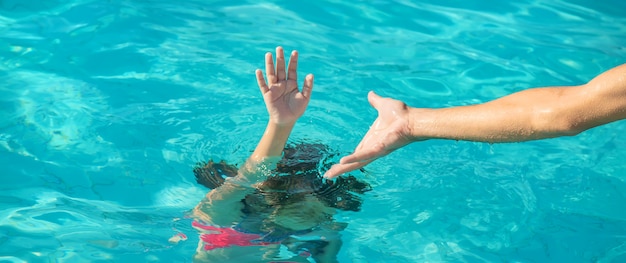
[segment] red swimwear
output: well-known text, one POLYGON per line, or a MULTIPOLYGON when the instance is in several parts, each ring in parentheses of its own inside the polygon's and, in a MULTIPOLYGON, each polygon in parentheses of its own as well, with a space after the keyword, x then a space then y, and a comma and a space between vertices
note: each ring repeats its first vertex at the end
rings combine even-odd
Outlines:
POLYGON ((192 226, 209 231, 216 232, 218 233, 205 233, 200 235, 200 239, 205 242, 204 250, 210 250, 218 248, 223 248, 233 246, 260 246, 272 244, 278 244, 281 242, 274 242, 260 241, 262 237, 261 235, 244 233, 240 232, 228 227, 217 227, 205 225, 193 220, 192 226))
MULTIPOLYGON (((262 236, 258 234, 253 234, 243 233, 228 227, 218 227, 206 225, 196 221, 192 221, 192 226, 204 230, 213 232, 215 233, 204 233, 200 235, 200 239, 206 244, 202 248, 207 251, 219 248, 225 248, 233 246, 260 246, 272 244, 280 244, 280 241, 273 242, 267 241, 262 241, 262 236)), ((308 258, 311 257, 311 253, 305 250, 301 250, 297 255, 304 258, 308 258)), ((285 263, 295 263, 295 261, 272 261, 269 263, 276 263, 280 262, 285 263)))

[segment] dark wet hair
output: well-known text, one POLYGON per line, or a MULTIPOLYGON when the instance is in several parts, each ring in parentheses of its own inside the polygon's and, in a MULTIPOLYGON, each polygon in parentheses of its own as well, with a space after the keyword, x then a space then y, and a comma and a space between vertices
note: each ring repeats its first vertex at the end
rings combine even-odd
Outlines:
MULTIPOLYGON (((371 190, 371 186, 364 182, 359 181, 355 176, 349 175, 338 177, 335 181, 323 179, 321 175, 332 165, 331 160, 339 154, 331 151, 326 145, 317 143, 287 144, 282 158, 277 164, 273 174, 266 179, 256 192, 263 196, 268 205, 284 205, 297 202, 304 199, 306 195, 313 194, 327 206, 349 211, 359 211, 362 203, 361 194, 371 190)), ((216 163, 211 160, 206 163, 200 163, 193 170, 198 183, 210 189, 216 188, 223 184, 226 178, 236 176, 238 170, 236 166, 228 164, 223 161, 216 163)), ((249 197, 243 202, 254 202, 249 197)))

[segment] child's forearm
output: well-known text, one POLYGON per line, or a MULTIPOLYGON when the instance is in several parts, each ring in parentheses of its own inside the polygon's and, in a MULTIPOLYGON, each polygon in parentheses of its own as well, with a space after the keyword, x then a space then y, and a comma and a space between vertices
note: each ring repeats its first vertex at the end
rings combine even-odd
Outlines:
POLYGON ((295 123, 287 124, 277 124, 270 121, 267 126, 258 144, 253 153, 246 162, 240 169, 238 175, 234 178, 229 178, 224 184, 208 193, 205 199, 198 205, 194 211, 195 216, 204 221, 215 224, 222 225, 228 224, 240 216, 241 204, 241 200, 247 195, 255 191, 252 185, 265 180, 265 175, 262 167, 272 165, 272 158, 278 159, 282 156, 282 152, 295 123), (225 214, 224 211, 230 211, 225 214))
POLYGON ((296 123, 281 124, 277 124, 270 121, 267 126, 263 135, 252 155, 250 156, 249 161, 255 162, 259 162, 271 157, 278 157, 282 156, 282 153, 289 136, 295 124, 296 123))
POLYGON ((243 180, 253 184, 264 179, 263 170, 270 170, 274 163, 280 159, 284 148, 295 123, 279 124, 269 121, 261 138, 254 151, 243 166, 240 169, 238 177, 243 180))

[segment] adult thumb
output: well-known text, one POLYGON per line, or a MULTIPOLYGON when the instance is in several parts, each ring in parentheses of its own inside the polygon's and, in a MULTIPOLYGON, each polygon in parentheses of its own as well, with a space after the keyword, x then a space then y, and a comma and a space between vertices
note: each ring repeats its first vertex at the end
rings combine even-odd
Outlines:
POLYGON ((370 104, 370 105, 376 109, 378 109, 378 107, 382 98, 381 96, 377 95, 374 91, 370 91, 368 94, 368 100, 370 104))

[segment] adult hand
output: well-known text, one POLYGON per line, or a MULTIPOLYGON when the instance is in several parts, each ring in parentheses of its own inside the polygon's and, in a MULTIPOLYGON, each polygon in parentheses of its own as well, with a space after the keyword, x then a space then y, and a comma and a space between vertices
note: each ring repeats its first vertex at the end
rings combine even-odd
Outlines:
POLYGON ((297 70, 298 54, 296 50, 292 51, 287 70, 285 72, 285 59, 282 47, 276 47, 276 68, 274 65, 271 52, 268 52, 265 57, 267 83, 263 76, 263 72, 259 69, 256 70, 256 74, 258 85, 262 93, 270 117, 270 121, 276 124, 293 124, 304 112, 309 102, 313 86, 313 74, 307 75, 301 92, 298 88, 297 81, 297 70))
POLYGON ((411 134, 410 125, 409 107, 403 102, 389 98, 383 98, 371 91, 368 93, 368 100, 372 106, 378 111, 378 116, 364 137, 358 145, 353 153, 342 158, 339 163, 332 166, 324 175, 325 178, 333 178, 347 172, 358 169, 370 163, 375 160, 388 154, 395 150, 416 140, 411 134))

